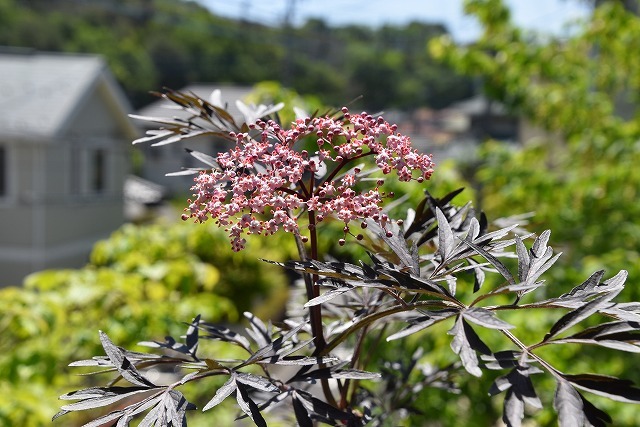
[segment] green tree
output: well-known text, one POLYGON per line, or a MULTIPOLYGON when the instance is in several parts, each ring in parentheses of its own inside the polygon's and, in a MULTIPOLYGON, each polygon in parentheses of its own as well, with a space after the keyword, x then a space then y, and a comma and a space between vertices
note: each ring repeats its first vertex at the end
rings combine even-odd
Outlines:
MULTIPOLYGON (((561 39, 529 33, 511 23, 508 9, 501 0, 474 0, 466 2, 466 11, 477 17, 483 26, 483 33, 478 42, 470 46, 457 46, 444 36, 430 45, 433 54, 459 71, 482 81, 487 95, 500 101, 521 117, 528 128, 538 129, 537 135, 516 149, 493 142, 482 145, 478 162, 466 166, 483 209, 496 215, 507 215, 525 211, 533 212, 531 231, 554 230, 553 241, 565 252, 560 260, 565 267, 554 271, 550 280, 565 288, 595 269, 613 271, 622 268, 629 269, 629 281, 637 283, 640 279, 640 206, 637 202, 640 185, 640 170, 635 166, 640 158, 640 116, 636 107, 640 90, 640 51, 636 48, 640 39, 640 19, 616 2, 603 2, 586 21, 576 25, 571 37, 561 39)), ((609 360, 608 366, 638 380, 638 371, 633 369, 634 359, 617 357, 609 360)), ((616 408, 626 415, 615 418, 618 425, 633 425, 638 421, 626 409, 616 408)), ((636 287, 625 291, 628 298, 637 299, 640 293, 636 287)), ((577 357, 577 353, 563 354, 565 364, 577 357)), ((540 318, 534 329, 552 320, 540 318)), ((540 419, 543 424, 553 420, 544 414, 540 419)))

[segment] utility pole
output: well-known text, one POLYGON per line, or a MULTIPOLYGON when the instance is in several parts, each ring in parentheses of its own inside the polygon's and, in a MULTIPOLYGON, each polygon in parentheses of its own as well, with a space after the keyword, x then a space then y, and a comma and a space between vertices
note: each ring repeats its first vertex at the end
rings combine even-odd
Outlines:
POLYGON ((244 24, 248 23, 250 21, 249 16, 249 12, 251 9, 251 0, 242 0, 240 3, 240 8, 239 13, 240 21, 244 24))
POLYGON ((297 0, 288 0, 287 3, 283 20, 283 33, 285 50, 282 78, 282 82, 283 86, 288 87, 292 85, 293 79, 293 51, 294 43, 293 22, 295 15, 297 3, 297 0))

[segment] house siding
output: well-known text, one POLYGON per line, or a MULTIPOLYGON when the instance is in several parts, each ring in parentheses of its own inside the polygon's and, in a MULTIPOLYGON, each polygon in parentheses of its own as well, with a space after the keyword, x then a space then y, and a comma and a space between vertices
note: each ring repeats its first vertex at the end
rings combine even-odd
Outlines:
POLYGON ((31 96, 16 97, 22 104, 10 110, 0 112, 0 145, 5 146, 7 194, 0 198, 0 286, 19 285, 27 274, 44 269, 81 267, 88 261, 90 252, 96 241, 107 237, 125 222, 123 194, 124 180, 129 171, 130 142, 139 133, 127 118, 128 108, 123 95, 99 58, 86 56, 36 54, 31 56, 0 55, 0 71, 5 70, 4 80, 0 80, 0 88, 38 88, 38 98, 31 96), (103 172, 96 176, 96 168, 103 172))

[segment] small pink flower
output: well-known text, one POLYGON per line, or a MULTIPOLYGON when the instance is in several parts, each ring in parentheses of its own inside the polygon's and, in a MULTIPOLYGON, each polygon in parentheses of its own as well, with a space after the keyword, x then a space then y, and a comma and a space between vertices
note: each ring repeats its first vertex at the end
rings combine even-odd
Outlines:
POLYGON ((431 156, 419 153, 411 147, 409 138, 397 132, 397 127, 366 113, 352 114, 343 107, 343 120, 327 117, 299 118, 286 130, 272 120, 266 121, 258 120, 249 128, 260 134, 255 136, 248 133, 229 133, 236 146, 215 156, 220 169, 201 173, 194 179, 193 197, 182 218, 203 222, 211 218, 227 229, 233 250, 242 250, 246 243, 243 234, 273 234, 281 228, 290 233, 299 234, 298 217, 305 211, 315 211, 317 223, 332 215, 346 223, 371 218, 385 228, 389 218, 382 212, 383 197, 376 186, 367 190, 359 190, 358 169, 340 176, 340 169, 353 167, 354 162, 371 155, 383 175, 395 171, 400 181, 429 179, 433 171, 431 156), (311 156, 306 150, 296 151, 301 139, 316 141, 317 149, 311 156), (313 177, 321 169, 324 176, 313 177))

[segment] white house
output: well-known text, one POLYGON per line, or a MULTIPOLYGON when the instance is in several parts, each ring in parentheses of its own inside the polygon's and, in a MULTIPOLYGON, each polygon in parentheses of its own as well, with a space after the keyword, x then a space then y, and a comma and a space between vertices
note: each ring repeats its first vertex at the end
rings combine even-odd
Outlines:
MULTIPOLYGON (((145 179, 161 185, 169 193, 176 195, 189 194, 189 189, 193 184, 193 175, 165 177, 167 173, 180 171, 184 167, 201 167, 203 163, 199 162, 186 152, 185 148, 206 153, 211 155, 221 150, 225 150, 229 148, 227 141, 223 141, 218 138, 206 137, 198 137, 155 148, 148 143, 137 144, 136 149, 142 150, 142 169, 139 174, 145 179)), ((223 105, 227 105, 229 113, 238 122, 242 122, 243 116, 236 106, 236 100, 243 100, 254 91, 251 86, 242 86, 210 83, 189 85, 179 91, 186 93, 192 93, 204 99, 208 99, 214 90, 219 89, 221 93, 221 101, 223 105)), ((188 118, 188 113, 182 110, 173 108, 175 104, 165 100, 161 99, 139 110, 136 114, 141 116, 158 117, 171 117, 188 118)), ((147 126, 147 129, 157 129, 159 125, 154 123, 140 121, 140 126, 147 126)))
POLYGON ((19 284, 25 275, 45 268, 79 267, 87 261, 92 245, 98 240, 107 236, 123 223, 123 183, 129 169, 130 142, 140 134, 127 115, 130 109, 124 95, 101 58, 88 55, 74 55, 5 50, 0 52, 0 286, 19 284))

